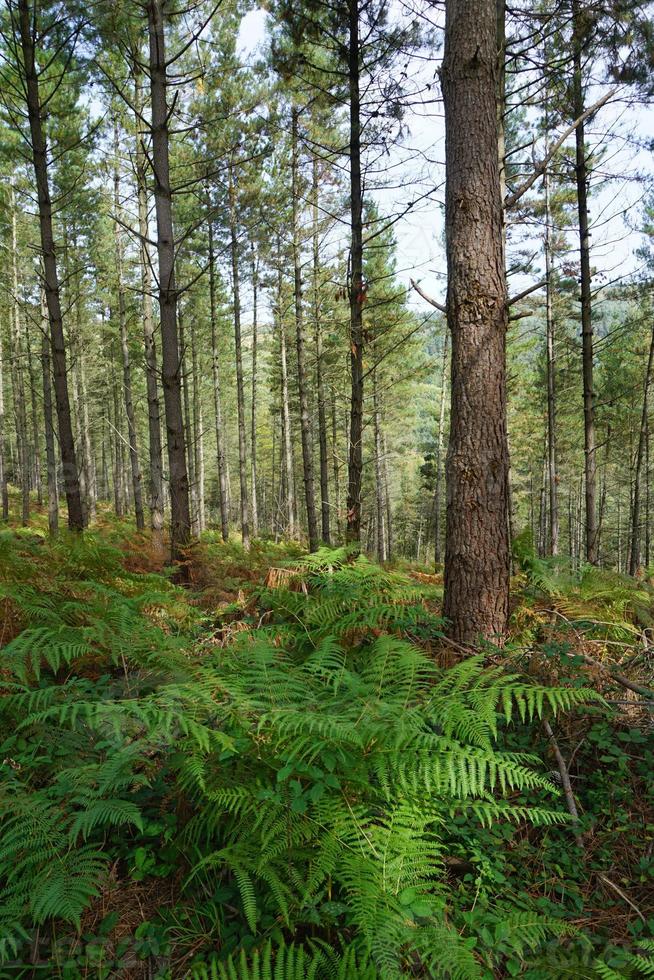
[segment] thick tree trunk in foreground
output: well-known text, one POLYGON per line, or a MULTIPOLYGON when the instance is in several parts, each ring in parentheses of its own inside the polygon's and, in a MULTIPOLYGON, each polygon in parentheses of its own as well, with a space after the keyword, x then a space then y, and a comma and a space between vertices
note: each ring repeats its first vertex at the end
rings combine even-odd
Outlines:
POLYGON ((508 463, 505 348, 507 321, 507 298, 502 245, 502 207, 498 158, 496 16, 496 0, 448 0, 442 80, 446 128, 446 231, 448 270, 447 318, 452 340, 452 388, 450 436, 447 464, 447 516, 444 615, 449 620, 451 636, 459 642, 474 643, 480 638, 501 639, 507 629, 510 557, 507 515, 508 463))
POLYGON ((633 486, 633 493, 631 527, 631 538, 629 558, 629 574, 635 576, 639 567, 641 530, 640 521, 643 469, 645 462, 648 432, 649 396, 652 378, 652 371, 654 364, 654 325, 652 329, 647 365, 644 382, 642 410, 633 486))
POLYGON ((44 280, 50 327, 54 389, 63 475, 68 511, 68 523, 70 530, 83 531, 84 520, 72 426, 68 388, 66 356, 52 218, 52 207, 49 187, 47 153, 40 98, 38 73, 36 65, 33 29, 34 13, 28 0, 19 0, 18 6, 27 110, 30 128, 32 156, 38 201, 41 248, 43 258, 44 280))
MULTIPOLYGON (((598 532, 596 492, 596 469, 594 371, 594 344, 593 340, 589 221, 588 206, 588 174, 585 138, 585 123, 580 123, 575 130, 576 152, 575 174, 576 178, 580 249, 582 352, 585 460, 585 496, 586 560, 594 564, 598 560, 597 543, 598 532)), ((582 62, 585 37, 582 21, 582 12, 579 0, 573 0, 572 7, 574 30, 573 71, 573 116, 578 119, 585 111, 582 72, 582 62)))
POLYGON ((185 439, 181 397, 180 358, 177 313, 177 292, 175 276, 175 245, 173 231, 169 155, 169 111, 167 103, 167 82, 163 7, 166 0, 151 0, 148 4, 149 47, 152 117, 152 162, 154 173, 154 191, 156 212, 162 359, 162 376, 167 437, 171 507, 171 556, 174 560, 188 543, 190 535, 190 511, 185 439))
POLYGON ((359 11, 358 0, 348 0, 349 19, 348 66, 349 110, 350 211, 351 235, 349 300, 350 310, 350 355, 351 391, 346 536, 348 542, 359 544, 361 525, 361 496, 363 463, 362 452, 364 379, 363 360, 363 322, 362 311, 364 299, 363 274, 363 241, 362 220, 363 216, 361 162, 360 78, 359 51, 359 11))

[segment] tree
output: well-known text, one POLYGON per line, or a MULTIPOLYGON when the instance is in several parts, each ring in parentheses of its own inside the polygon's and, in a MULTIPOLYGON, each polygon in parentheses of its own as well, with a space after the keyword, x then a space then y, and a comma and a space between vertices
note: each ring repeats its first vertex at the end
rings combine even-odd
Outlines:
POLYGON ((507 293, 504 269, 496 103, 497 77, 495 0, 448 0, 446 7, 445 49, 441 74, 446 126, 446 234, 448 274, 447 317, 452 340, 452 380, 450 436, 447 463, 448 501, 447 506, 444 613, 455 641, 470 644, 480 639, 502 639, 507 626, 509 585, 509 542, 507 520, 508 449, 506 423, 506 380, 505 343, 507 324, 507 293))
POLYGON ((38 204, 40 238, 45 292, 49 323, 54 389, 60 449, 68 514, 68 525, 71 530, 80 531, 85 526, 70 408, 67 361, 53 223, 53 212, 50 194, 49 159, 45 125, 47 111, 58 90, 61 80, 70 68, 75 56, 75 44, 80 32, 79 24, 68 25, 61 39, 63 11, 54 3, 48 17, 43 19, 39 4, 30 0, 17 0, 8 4, 10 24, 4 39, 11 60, 4 75, 7 91, 5 107, 14 121, 17 113, 27 117, 29 132, 28 142, 34 173, 38 204), (47 62, 48 66, 47 91, 42 93, 37 46, 49 40, 52 46, 47 62), (24 107, 17 105, 22 95, 24 107))

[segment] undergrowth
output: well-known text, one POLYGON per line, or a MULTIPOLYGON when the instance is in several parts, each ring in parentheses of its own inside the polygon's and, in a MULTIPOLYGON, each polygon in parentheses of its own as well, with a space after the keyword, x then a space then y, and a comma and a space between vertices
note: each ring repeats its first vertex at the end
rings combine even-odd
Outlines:
POLYGON ((187 554, 187 590, 151 570, 143 539, 131 540, 123 526, 111 525, 94 534, 51 541, 30 532, 0 531, 1 697, 0 976, 108 977, 287 978, 498 977, 654 977, 652 898, 651 725, 645 699, 616 697, 611 669, 589 667, 590 658, 647 657, 640 645, 652 599, 649 587, 555 568, 523 552, 514 612, 514 644, 454 661, 443 643, 438 582, 409 568, 384 569, 342 548, 303 557, 294 546, 258 543, 250 554, 210 536, 187 554), (578 849, 543 721, 548 720, 567 759, 580 809, 586 851, 578 849))

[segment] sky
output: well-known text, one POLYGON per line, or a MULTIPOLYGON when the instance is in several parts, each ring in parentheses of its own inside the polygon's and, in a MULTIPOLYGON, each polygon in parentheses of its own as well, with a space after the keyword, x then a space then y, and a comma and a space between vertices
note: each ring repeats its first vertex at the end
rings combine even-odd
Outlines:
MULTIPOLYGON (((635 253, 642 239, 638 231, 642 201, 647 180, 652 176, 652 152, 637 145, 654 141, 654 107, 633 106, 628 103, 629 92, 623 92, 588 125, 588 145, 607 146, 608 153, 591 185, 592 262, 596 273, 596 283, 611 283, 638 273, 640 265, 635 253), (605 141, 609 123, 612 131, 610 145, 605 141)), ((445 293, 445 258, 443 245, 444 199, 444 122, 441 103, 432 99, 431 103, 412 107, 405 118, 408 130, 403 147, 392 152, 388 162, 395 188, 374 192, 381 210, 386 214, 396 214, 420 194, 428 194, 424 201, 399 220, 394 227, 397 242, 398 276, 408 286, 410 277, 416 279, 427 293, 443 302, 445 293)), ((237 42, 244 61, 250 60, 265 41, 267 15, 261 8, 244 15, 237 42)), ((419 56, 411 59, 409 74, 416 80, 434 79, 439 57, 437 53, 432 61, 419 56)), ((531 236, 530 249, 535 256, 533 278, 537 280, 540 257, 540 237, 531 236)), ((510 285, 510 291, 522 291, 532 280, 519 274, 510 285)), ((601 86, 593 86, 587 98, 594 101, 602 92, 601 86)), ((570 262, 576 261, 576 245, 571 236, 570 262)), ((424 307, 424 302, 414 295, 412 305, 424 307)), ((534 155, 539 158, 539 148, 535 148, 534 155)))

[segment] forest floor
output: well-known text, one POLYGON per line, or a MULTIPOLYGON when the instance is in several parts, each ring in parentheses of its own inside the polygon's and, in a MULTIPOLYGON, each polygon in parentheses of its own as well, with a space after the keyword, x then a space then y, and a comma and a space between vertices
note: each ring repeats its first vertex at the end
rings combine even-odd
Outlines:
POLYGON ((309 556, 295 543, 255 542, 249 553, 209 532, 187 552, 184 586, 177 585, 150 547, 149 538, 105 512, 84 538, 47 538, 45 517, 37 511, 31 526, 0 529, 0 881, 0 977, 270 977, 330 977, 600 977, 654 976, 654 744, 652 718, 654 591, 649 581, 537 559, 524 538, 517 546, 510 642, 472 655, 445 640, 440 615, 442 576, 401 560, 384 568, 339 548, 309 556), (567 778, 580 822, 570 823, 567 778))

